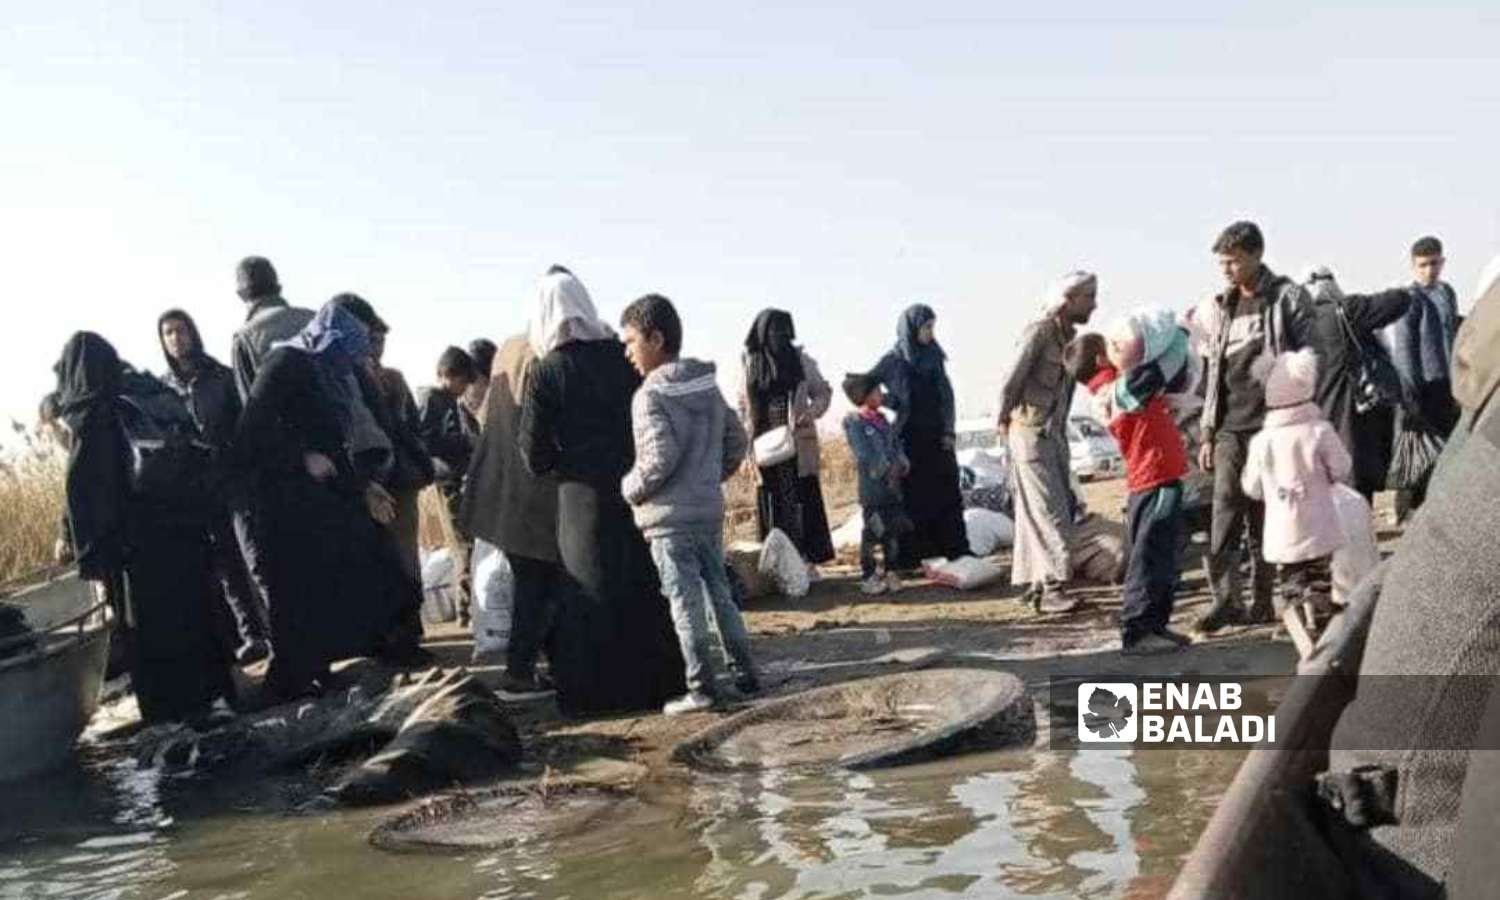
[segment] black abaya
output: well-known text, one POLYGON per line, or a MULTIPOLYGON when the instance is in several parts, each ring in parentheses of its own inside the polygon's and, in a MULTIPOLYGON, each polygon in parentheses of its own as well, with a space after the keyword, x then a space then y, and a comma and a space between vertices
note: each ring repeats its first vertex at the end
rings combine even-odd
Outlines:
POLYGON ((618 340, 567 343, 539 361, 527 381, 519 444, 528 469, 536 476, 558 476, 558 542, 565 583, 548 649, 561 710, 572 715, 656 708, 686 689, 680 650, 650 553, 620 493, 620 481, 634 462, 631 397, 641 381, 626 359, 618 340))
POLYGON ((910 383, 910 410, 902 435, 904 448, 912 468, 903 483, 903 502, 914 529, 901 543, 901 569, 915 569, 925 559, 938 557, 951 559, 970 554, 963 517, 963 504, 955 451, 945 445, 948 429, 942 414, 940 378, 947 378, 944 374, 929 375, 913 372, 910 383))

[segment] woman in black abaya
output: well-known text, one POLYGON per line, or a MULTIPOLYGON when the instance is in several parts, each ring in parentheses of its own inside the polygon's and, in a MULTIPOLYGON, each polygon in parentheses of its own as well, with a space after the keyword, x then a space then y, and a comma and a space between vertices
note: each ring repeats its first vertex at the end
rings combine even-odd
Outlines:
MULTIPOLYGON (((234 697, 228 657, 214 635, 212 605, 218 601, 211 562, 209 497, 180 491, 169 497, 132 483, 132 455, 125 427, 127 411, 121 398, 127 373, 112 345, 96 334, 81 331, 68 341, 56 366, 60 418, 70 433, 70 453, 66 477, 66 513, 81 577, 124 587, 118 626, 130 633, 132 685, 145 723, 206 720, 215 699, 234 697)), ((186 433, 192 433, 191 418, 174 393, 153 378, 129 372, 130 388, 139 401, 179 411, 186 433)))
POLYGON ((652 709, 685 692, 684 663, 650 552, 621 494, 620 481, 635 461, 630 401, 641 380, 624 355, 623 346, 599 319, 586 289, 568 272, 556 269, 539 282, 537 313, 530 326, 530 342, 538 360, 527 379, 518 440, 525 465, 535 476, 553 476, 558 482, 558 544, 564 575, 553 632, 546 647, 561 709, 569 715, 652 709))
POLYGON ((936 314, 929 306, 917 304, 907 308, 898 324, 898 341, 871 373, 886 385, 888 406, 897 414, 896 424, 912 467, 903 484, 903 501, 914 530, 901 545, 901 569, 917 569, 924 559, 938 557, 953 559, 970 554, 963 516, 963 506, 955 448, 955 400, 952 385, 946 373, 946 355, 935 337, 936 314))

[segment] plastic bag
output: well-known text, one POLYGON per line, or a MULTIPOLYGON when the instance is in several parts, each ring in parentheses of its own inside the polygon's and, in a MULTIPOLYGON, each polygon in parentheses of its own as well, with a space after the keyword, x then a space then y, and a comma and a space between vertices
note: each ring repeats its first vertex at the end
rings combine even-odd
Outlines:
POLYGON ((471 612, 471 626, 474 643, 473 660, 477 662, 502 657, 507 648, 512 626, 514 598, 514 576, 506 557, 497 547, 477 538, 474 544, 472 576, 474 601, 471 612))
POLYGON ((991 559, 981 559, 977 557, 962 557, 956 560, 938 561, 924 565, 924 574, 933 581, 942 585, 962 590, 971 590, 996 582, 1005 576, 1007 571, 1001 564, 991 559))
POLYGON ((1378 566, 1380 559, 1370 507, 1359 493, 1347 486, 1339 484, 1332 487, 1332 497, 1345 543, 1332 554, 1333 599, 1337 604, 1344 605, 1355 589, 1367 574, 1378 566))
POLYGON ((1012 546, 1014 536, 1014 527, 1010 518, 1001 513, 979 508, 971 508, 964 511, 964 518, 970 551, 976 556, 983 557, 995 553, 999 548, 1012 546))
POLYGON ((1126 565, 1124 526, 1120 524, 1105 520, 1098 516, 1089 516, 1076 526, 1069 548, 1074 576, 1080 580, 1104 584, 1117 584, 1123 582, 1126 565))
POLYGON ((422 553, 421 572, 423 591, 423 601, 420 614, 423 622, 427 624, 440 624, 456 619, 460 587, 458 565, 451 551, 445 547, 437 550, 422 553))
POLYGON ((783 595, 792 598, 800 598, 806 595, 810 588, 810 578, 807 566, 790 538, 781 529, 773 529, 767 537, 763 547, 758 568, 761 574, 768 577, 780 590, 783 595))
POLYGON ((857 512, 831 533, 832 545, 837 549, 857 549, 861 546, 863 530, 863 516, 861 512, 857 512))
POLYGON ((1444 443, 1440 437, 1424 430, 1401 429, 1395 438, 1392 460, 1387 479, 1387 490, 1414 490, 1424 484, 1443 449, 1444 443))

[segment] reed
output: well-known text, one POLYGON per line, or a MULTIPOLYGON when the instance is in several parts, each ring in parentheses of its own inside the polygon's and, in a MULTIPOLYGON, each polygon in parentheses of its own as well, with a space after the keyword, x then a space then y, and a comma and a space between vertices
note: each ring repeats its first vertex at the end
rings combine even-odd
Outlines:
POLYGON ((49 436, 32 432, 20 423, 12 422, 12 429, 22 440, 21 446, 0 458, 0 553, 0 583, 12 583, 52 564, 63 511, 66 454, 61 445, 49 436))

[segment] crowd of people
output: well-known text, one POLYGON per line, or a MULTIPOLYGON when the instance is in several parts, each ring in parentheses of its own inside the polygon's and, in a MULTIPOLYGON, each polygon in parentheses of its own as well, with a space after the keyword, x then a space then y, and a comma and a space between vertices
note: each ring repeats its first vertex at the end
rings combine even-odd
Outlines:
MULTIPOLYGON (((617 328, 602 321, 583 282, 561 265, 541 276, 526 330, 497 344, 482 338, 439 354, 434 385, 416 392, 382 360, 390 327, 365 298, 341 293, 313 311, 288 304, 271 261, 249 256, 235 273, 246 314, 225 366, 209 355, 191 314, 173 308, 156 322, 166 368, 159 379, 124 363, 102 336, 80 331, 65 346, 43 414, 61 425, 70 449, 65 537, 82 575, 105 586, 128 636, 134 685, 146 721, 206 721, 242 706, 230 667, 269 658, 262 703, 298 699, 327 689, 334 660, 368 654, 405 667, 423 662, 417 495, 430 486, 441 495, 462 541, 483 541, 506 557, 515 587, 503 687, 516 693, 556 689, 559 706, 572 716, 660 707, 671 713, 707 709, 759 689, 759 677, 723 561, 724 481, 742 469, 755 478, 759 535, 786 534, 812 576, 835 555, 820 480, 819 420, 830 410, 833 392, 786 310, 764 309, 745 336, 739 403, 726 402, 713 365, 683 355, 684 323, 670 299, 650 293, 628 306, 617 328), (712 649, 722 643, 732 672, 720 673, 712 649)), ((1064 277, 1025 332, 1000 394, 998 426, 1010 459, 1015 531, 1012 579, 1037 613, 1069 613, 1076 510, 1065 427, 1080 383, 1120 445, 1127 465, 1129 545, 1121 634, 1126 653, 1171 651, 1188 640, 1167 628, 1181 562, 1184 479, 1195 461, 1214 478, 1208 562, 1213 601, 1198 629, 1270 620, 1278 566, 1286 607, 1326 609, 1330 485, 1349 481, 1368 499, 1383 486, 1395 434, 1417 429, 1443 437, 1458 418, 1448 379, 1459 317, 1436 238, 1412 246, 1415 284, 1371 295, 1344 294, 1326 269, 1298 284, 1265 266, 1260 229, 1246 221, 1229 226, 1214 245, 1228 286, 1219 296, 1179 316, 1136 313, 1106 334, 1080 332, 1097 307, 1098 277, 1082 270, 1064 277), (1184 406, 1201 407, 1201 444, 1194 454, 1182 427, 1184 406), (1248 610, 1240 599, 1242 562, 1254 586, 1248 610)), ((859 467, 863 590, 884 594, 927 560, 968 556, 955 438, 955 398, 932 307, 917 303, 900 314, 893 349, 841 385, 853 409, 842 425, 859 467)), ((1408 484, 1402 513, 1423 503, 1423 484, 1408 484)))

